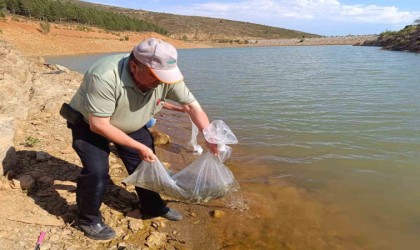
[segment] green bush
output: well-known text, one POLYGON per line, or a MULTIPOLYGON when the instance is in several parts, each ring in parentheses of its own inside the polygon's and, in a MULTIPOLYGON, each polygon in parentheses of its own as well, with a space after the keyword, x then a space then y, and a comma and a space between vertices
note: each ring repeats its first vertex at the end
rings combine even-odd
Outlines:
POLYGON ((386 38, 384 37, 392 36, 397 34, 397 32, 392 31, 388 31, 388 30, 379 34, 381 35, 379 36, 386 38))
POLYGON ((1 6, 1 2, 9 13, 25 16, 31 18, 36 18, 40 20, 45 20, 49 22, 60 21, 65 21, 88 25, 96 26, 105 29, 116 31, 123 31, 127 30, 134 31, 151 31, 166 35, 167 31, 156 25, 139 19, 130 17, 126 15, 110 11, 102 10, 98 8, 86 7, 72 2, 74 1, 44 0, 0 0, 0 8, 1 6))
POLYGON ((93 30, 92 28, 82 25, 78 25, 75 29, 75 30, 80 31, 89 32, 93 30))
POLYGON ((40 142, 40 140, 36 138, 30 136, 26 138, 25 141, 25 146, 29 147, 33 147, 34 146, 38 143, 40 142))
POLYGON ((43 34, 48 34, 50 31, 50 23, 46 21, 42 21, 44 22, 40 22, 40 28, 43 34))

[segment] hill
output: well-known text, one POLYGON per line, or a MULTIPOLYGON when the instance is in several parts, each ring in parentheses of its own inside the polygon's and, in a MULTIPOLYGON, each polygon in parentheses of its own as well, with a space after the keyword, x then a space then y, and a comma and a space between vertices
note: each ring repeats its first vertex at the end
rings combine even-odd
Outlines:
POLYGON ((359 45, 368 46, 378 46, 388 50, 403 51, 408 51, 420 53, 420 24, 416 25, 409 25, 400 31, 392 32, 389 31, 381 33, 376 39, 366 41, 359 45))
POLYGON ((5 18, 0 20, 0 39, 8 42, 25 55, 30 56, 41 56, 64 55, 121 52, 128 52, 140 41, 149 37, 155 37, 166 40, 178 48, 188 48, 207 47, 204 45, 193 43, 189 43, 169 38, 154 32, 112 32, 98 28, 74 23, 51 23, 50 31, 47 33, 42 32, 40 26, 42 22, 24 17, 14 15, 10 15, 5 18))
POLYGON ((96 4, 80 1, 76 1, 78 4, 90 7, 101 8, 133 17, 155 24, 167 31, 169 37, 180 40, 189 41, 206 41, 226 43, 227 42, 244 42, 250 39, 270 39, 317 38, 321 37, 320 35, 287 29, 267 26, 245 22, 234 21, 225 19, 194 16, 188 16, 154 12, 142 10, 137 10, 96 4))

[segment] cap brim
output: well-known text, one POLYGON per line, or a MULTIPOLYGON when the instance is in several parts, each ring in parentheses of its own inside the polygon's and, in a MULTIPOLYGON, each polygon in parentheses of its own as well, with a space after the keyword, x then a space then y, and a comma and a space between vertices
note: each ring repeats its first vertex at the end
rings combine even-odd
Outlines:
POLYGON ((151 71, 158 80, 166 84, 174 84, 179 82, 183 80, 184 79, 183 76, 178 67, 168 70, 159 70, 150 68, 151 71))

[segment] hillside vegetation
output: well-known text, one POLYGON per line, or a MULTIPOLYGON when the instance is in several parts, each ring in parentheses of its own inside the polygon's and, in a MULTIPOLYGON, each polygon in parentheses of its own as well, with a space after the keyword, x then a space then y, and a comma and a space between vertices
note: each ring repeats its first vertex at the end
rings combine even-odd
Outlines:
POLYGON ((67 1, 45 0, 0 0, 0 11, 5 10, 10 13, 24 16, 50 22, 64 21, 78 23, 95 26, 105 29, 115 31, 147 31, 156 32, 162 34, 166 34, 166 31, 157 25, 137 18, 133 18, 123 14, 87 6, 80 6, 67 1))
POLYGON ((167 35, 172 38, 187 41, 209 41, 225 43, 228 42, 243 42, 250 39, 269 39, 314 38, 321 37, 320 35, 307 33, 293 30, 273 27, 244 22, 234 21, 224 19, 193 16, 187 16, 164 13, 160 13, 142 10, 128 9, 110 6, 94 4, 81 1, 73 1, 81 6, 88 6, 111 11, 149 22, 157 25, 167 31, 167 35))
POLYGON ((368 46, 379 46, 385 49, 389 50, 404 51, 408 51, 420 53, 420 21, 419 24, 411 25, 406 26, 405 28, 399 31, 393 32, 388 31, 380 34, 376 39, 367 41, 361 45, 368 46))

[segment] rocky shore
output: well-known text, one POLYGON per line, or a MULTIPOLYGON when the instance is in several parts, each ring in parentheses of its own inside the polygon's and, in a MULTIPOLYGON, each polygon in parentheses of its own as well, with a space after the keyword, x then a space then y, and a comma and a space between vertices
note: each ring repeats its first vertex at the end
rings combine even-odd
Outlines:
MULTIPOLYGON (((82 164, 71 147, 71 137, 65 121, 58 114, 61 103, 69 101, 79 85, 82 75, 59 66, 46 64, 41 60, 26 57, 5 42, 0 41, 0 89, 0 145, 1 169, 0 188, 0 249, 33 249, 40 231, 46 231, 46 237, 40 249, 197 249, 205 245, 207 249, 220 249, 223 245, 223 241, 211 225, 217 224, 219 217, 232 212, 221 200, 201 206, 182 203, 165 197, 170 206, 180 211, 185 218, 180 222, 172 222, 158 218, 142 220, 136 205, 137 201, 133 186, 125 187, 120 181, 128 175, 120 159, 112 152, 110 158, 110 174, 112 180, 108 187, 104 204, 101 208, 105 221, 116 230, 117 236, 114 240, 106 242, 91 241, 72 226, 76 216, 75 196, 76 180, 82 164)), ((183 140, 174 139, 180 144, 163 145, 157 148, 158 158, 174 169, 184 166, 194 158, 182 144, 183 140)), ((162 114, 159 118, 159 129, 175 138, 189 138, 189 125, 187 121, 183 127, 171 125, 171 115, 162 114)))
POLYGON ((407 51, 420 53, 420 25, 408 25, 403 29, 399 31, 395 32, 387 32, 381 33, 378 37, 374 39, 370 39, 364 42, 357 44, 363 46, 377 46, 387 50, 402 51, 407 51))

